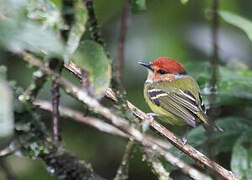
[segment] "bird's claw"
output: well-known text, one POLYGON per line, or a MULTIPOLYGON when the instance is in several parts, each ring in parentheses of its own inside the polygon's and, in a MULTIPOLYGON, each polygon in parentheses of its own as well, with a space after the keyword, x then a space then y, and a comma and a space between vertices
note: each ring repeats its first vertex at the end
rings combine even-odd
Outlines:
POLYGON ((161 115, 154 113, 147 113, 147 115, 153 118, 153 117, 157 117, 161 115))
POLYGON ((188 144, 187 143, 187 138, 185 137, 182 138, 183 144, 184 145, 188 144))

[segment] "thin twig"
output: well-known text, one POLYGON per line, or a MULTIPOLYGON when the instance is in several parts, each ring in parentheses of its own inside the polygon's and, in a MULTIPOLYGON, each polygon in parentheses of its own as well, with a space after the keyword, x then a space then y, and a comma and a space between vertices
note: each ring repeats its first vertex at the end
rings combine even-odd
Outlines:
POLYGON ((11 148, 9 146, 5 148, 0 150, 0 158, 2 156, 6 156, 11 155, 14 151, 15 153, 15 150, 11 148))
POLYGON ((19 99, 21 100, 25 103, 31 103, 37 96, 40 90, 46 81, 46 79, 47 75, 46 75, 42 72, 39 70, 38 70, 33 73, 33 81, 27 89, 23 94, 21 98, 19 99))
MULTIPOLYGON (((117 104, 123 114, 125 119, 129 120, 129 122, 137 127, 140 127, 139 123, 131 111, 127 108, 127 104, 126 93, 123 87, 122 82, 122 78, 124 59, 124 46, 127 29, 128 26, 127 26, 129 14, 129 0, 126 0, 126 2, 124 6, 121 18, 121 24, 119 37, 118 42, 118 55, 117 53, 118 58, 116 62, 113 66, 112 69, 113 67, 112 85, 113 89, 117 92, 116 95, 118 100, 117 104)), ((129 168, 129 164, 130 158, 135 146, 135 142, 133 140, 129 140, 126 146, 124 154, 120 165, 117 171, 117 173, 114 179, 115 180, 124 180, 128 179, 129 168)))
POLYGON ((121 164, 118 169, 117 172, 116 176, 115 176, 114 180, 126 180, 128 179, 129 163, 131 156, 132 153, 135 145, 134 141, 130 140, 129 140, 124 153, 121 164))
MULTIPOLYGON (((60 98, 59 85, 57 81, 57 78, 54 78, 52 82, 52 116, 53 122, 52 120, 53 132, 53 137, 54 143, 58 143, 61 139, 59 132, 59 102, 60 98)), ((62 69, 63 64, 57 59, 51 59, 50 64, 50 68, 58 73, 60 73, 62 69)))
MULTIPOLYGON (((61 116, 75 120, 79 122, 87 124, 103 132, 105 132, 113 135, 117 135, 125 138, 129 138, 130 137, 118 129, 111 125, 96 118, 90 117, 84 117, 83 114, 77 111, 64 107, 60 106, 59 108, 60 116, 61 116)), ((52 106, 50 102, 41 100, 37 100, 33 102, 33 104, 41 109, 52 112, 52 106)))
MULTIPOLYGON (((211 92, 209 101, 210 107, 209 112, 209 116, 212 121, 215 119, 216 113, 215 114, 216 109, 214 105, 215 104, 216 96, 217 84, 218 66, 218 30, 219 26, 218 17, 218 0, 212 0, 212 19, 211 30, 212 48, 212 54, 210 62, 211 66, 211 71, 210 88, 210 92, 211 92)), ((211 121, 210 122, 211 124, 211 121)))
POLYGON ((20 145, 17 140, 13 140, 8 146, 3 149, 0 150, 0 158, 3 157, 8 156, 12 154, 19 149, 20 149, 20 145))
MULTIPOLYGON (((218 65, 218 29, 219 25, 218 18, 218 0, 212 0, 212 23, 211 27, 212 39, 212 55, 210 63, 211 63, 211 71, 210 88, 210 92, 211 92, 209 101, 210 107, 210 109, 208 111, 209 118, 211 119, 210 124, 214 125, 213 122, 215 120, 216 116, 216 110, 217 110, 215 106, 216 96, 217 81, 218 65)), ((205 144, 206 148, 207 151, 206 151, 211 159, 214 159, 213 153, 214 155, 214 153, 211 147, 212 147, 213 143, 212 137, 214 132, 212 128, 206 128, 206 131, 207 139, 205 144)))
POLYGON ((121 81, 123 78, 122 79, 123 69, 124 59, 125 59, 124 55, 125 39, 127 31, 128 25, 128 20, 130 7, 129 4, 129 0, 126 0, 126 4, 124 6, 121 18, 121 24, 119 37, 118 44, 118 52, 117 56, 116 71, 116 75, 117 81, 121 81))
MULTIPOLYGON (((175 161, 173 156, 165 150, 163 150, 167 147, 163 147, 159 142, 152 138, 148 136, 143 134, 139 131, 132 127, 131 127, 121 118, 112 113, 109 109, 103 106, 95 99, 89 96, 88 93, 75 86, 67 80, 59 75, 59 74, 54 72, 48 68, 39 60, 35 57, 25 52, 22 52, 25 61, 32 65, 37 67, 45 73, 54 78, 58 78, 58 83, 63 89, 67 93, 89 107, 89 109, 103 116, 108 120, 116 127, 122 131, 130 136, 134 140, 146 147, 151 148, 156 151, 160 153, 164 158, 169 159, 168 157, 172 156, 174 161, 172 164, 176 165, 182 169, 182 170, 193 178, 198 179, 209 179, 207 176, 201 173, 194 168, 186 164, 182 161, 177 158, 175 161)), ((232 174, 225 174, 224 178, 225 177, 229 177, 230 179, 232 174)), ((233 175, 232 179, 237 179, 233 175)))
POLYGON ((156 157, 156 153, 146 148, 144 148, 144 150, 146 157, 147 160, 151 166, 153 173, 157 175, 159 180, 171 180, 170 175, 166 170, 160 160, 156 157))
POLYGON ((128 176, 129 172, 129 166, 131 155, 132 154, 135 147, 135 141, 131 139, 129 139, 126 146, 121 163, 118 168, 117 171, 116 175, 114 179, 115 180, 127 180, 129 175, 128 176))
POLYGON ((59 104, 59 99, 60 95, 59 90, 59 86, 57 82, 55 81, 53 81, 52 84, 52 105, 53 109, 52 111, 53 127, 53 139, 55 143, 59 142, 60 141, 59 128, 58 126, 59 122, 59 108, 58 110, 59 104))
POLYGON ((212 69, 211 82, 210 80, 211 86, 211 92, 214 94, 216 91, 217 74, 218 58, 218 29, 219 25, 218 20, 218 0, 212 0, 212 11, 213 15, 212 24, 212 48, 213 48, 211 64, 212 65, 212 69))
MULTIPOLYGON (((199 163, 204 167, 207 169, 213 170, 214 171, 218 174, 225 179, 238 179, 232 172, 227 170, 215 162, 211 160, 203 154, 188 144, 184 145, 184 144, 183 140, 182 140, 176 136, 170 131, 156 121, 151 118, 145 113, 133 105, 131 102, 127 101, 127 103, 132 112, 139 118, 144 121, 148 121, 150 122, 150 126, 154 129, 161 135, 164 137, 172 144, 191 158, 197 162, 197 166, 199 163)), ((81 79, 81 75, 79 72, 80 70, 75 64, 71 63, 67 65, 65 65, 65 67, 78 77, 80 79, 81 79)), ((117 99, 114 92, 109 88, 106 91, 106 97, 114 101, 118 100, 117 99)))

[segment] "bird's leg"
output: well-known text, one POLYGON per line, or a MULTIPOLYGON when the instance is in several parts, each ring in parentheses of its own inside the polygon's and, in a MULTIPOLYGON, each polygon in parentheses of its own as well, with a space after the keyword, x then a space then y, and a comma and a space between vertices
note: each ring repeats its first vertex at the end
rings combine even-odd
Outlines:
POLYGON ((185 134, 183 135, 182 142, 183 140, 183 145, 186 145, 188 140, 187 139, 190 128, 191 127, 186 127, 185 134))

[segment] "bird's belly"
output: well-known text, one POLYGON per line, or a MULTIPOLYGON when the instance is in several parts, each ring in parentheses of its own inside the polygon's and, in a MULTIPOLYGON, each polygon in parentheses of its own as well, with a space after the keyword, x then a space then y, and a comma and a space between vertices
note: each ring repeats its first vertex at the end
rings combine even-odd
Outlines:
POLYGON ((170 124, 179 126, 186 125, 186 122, 183 120, 176 116, 175 116, 169 112, 158 106, 150 101, 148 97, 144 99, 146 100, 146 101, 149 106, 153 112, 159 115, 160 115, 159 119, 165 122, 170 124))

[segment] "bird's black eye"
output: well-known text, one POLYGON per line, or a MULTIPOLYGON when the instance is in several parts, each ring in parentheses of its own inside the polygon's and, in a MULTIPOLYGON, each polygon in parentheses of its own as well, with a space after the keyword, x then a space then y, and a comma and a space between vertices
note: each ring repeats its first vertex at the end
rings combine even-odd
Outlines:
POLYGON ((166 74, 166 71, 160 70, 158 70, 158 73, 162 74, 166 74))

